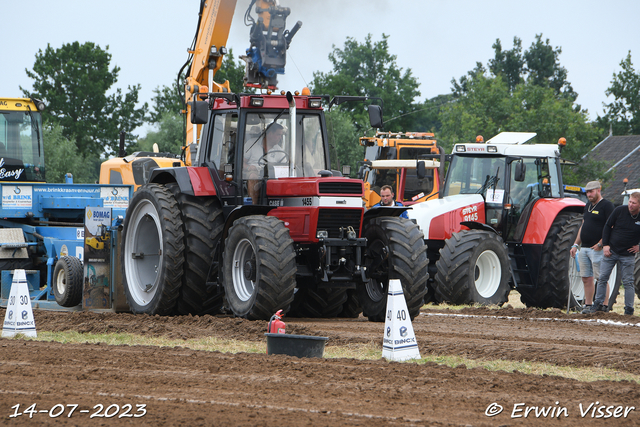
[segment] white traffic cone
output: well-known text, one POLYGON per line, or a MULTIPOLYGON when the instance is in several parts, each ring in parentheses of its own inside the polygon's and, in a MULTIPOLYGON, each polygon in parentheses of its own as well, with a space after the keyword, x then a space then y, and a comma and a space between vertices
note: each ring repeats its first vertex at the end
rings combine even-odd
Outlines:
POLYGON ((19 334, 29 337, 37 337, 34 317, 27 283, 25 270, 21 269, 15 269, 14 273, 2 331, 2 337, 12 337, 19 334))
POLYGON ((400 361, 421 358, 418 347, 400 280, 396 279, 391 279, 389 283, 384 336, 383 341, 383 346, 382 357, 389 360, 400 361))

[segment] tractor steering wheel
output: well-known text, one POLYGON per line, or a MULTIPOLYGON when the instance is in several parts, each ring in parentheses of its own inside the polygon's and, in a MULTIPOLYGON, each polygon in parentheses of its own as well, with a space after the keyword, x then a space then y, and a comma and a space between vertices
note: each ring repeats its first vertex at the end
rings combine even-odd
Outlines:
POLYGON ((269 151, 260 157, 257 162, 259 164, 264 164, 268 163, 267 156, 268 156, 275 153, 281 153, 285 156, 277 163, 289 163, 289 157, 286 151, 282 150, 273 150, 269 151))

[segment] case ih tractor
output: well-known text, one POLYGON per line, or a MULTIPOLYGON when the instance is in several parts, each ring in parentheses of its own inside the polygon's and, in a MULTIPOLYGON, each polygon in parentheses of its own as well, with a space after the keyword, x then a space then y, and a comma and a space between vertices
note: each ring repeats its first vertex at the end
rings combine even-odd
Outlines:
MULTIPOLYGON (((418 314, 427 290, 428 266, 424 236, 416 224, 398 217, 403 208, 380 208, 363 212, 363 181, 343 177, 341 173, 329 170, 329 152, 321 97, 284 95, 240 95, 222 92, 199 94, 199 101, 193 101, 191 119, 194 124, 204 124, 193 166, 154 169, 149 183, 139 188, 133 196, 124 222, 122 257, 124 285, 128 302, 133 312, 153 314, 194 313, 218 313, 223 308, 237 316, 249 319, 268 319, 280 308, 291 315, 315 317, 356 317, 361 311, 373 321, 384 321, 388 279, 401 279, 411 318, 418 314)), ((381 109, 370 105, 372 126, 381 126, 381 109)), ((336 104, 354 98, 333 98, 336 104)))
POLYGON ((523 304, 535 307, 562 307, 568 304, 576 305, 583 287, 579 277, 570 275, 570 250, 580 226, 584 202, 574 198, 564 197, 561 171, 560 146, 553 144, 524 144, 536 133, 509 133, 505 132, 484 143, 455 144, 441 198, 413 205, 408 217, 417 221, 424 233, 428 247, 429 267, 436 299, 457 304, 502 304, 507 301, 512 286, 519 291, 523 304))

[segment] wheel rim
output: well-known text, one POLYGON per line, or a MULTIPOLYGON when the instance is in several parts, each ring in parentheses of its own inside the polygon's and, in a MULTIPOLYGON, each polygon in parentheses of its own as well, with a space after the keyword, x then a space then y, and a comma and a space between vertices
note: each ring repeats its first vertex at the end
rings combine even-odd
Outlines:
POLYGON ((488 250, 481 253, 476 262, 475 269, 475 286, 478 293, 484 298, 491 298, 497 291, 501 281, 501 266, 499 258, 495 252, 488 250))
POLYGON ((234 290, 239 299, 244 302, 248 301, 253 296, 255 289, 255 284, 257 276, 257 269, 255 253, 252 243, 246 238, 239 242, 234 251, 232 261, 232 277, 234 290))
POLYGON ((581 304, 584 304, 585 298, 584 284, 580 275, 578 265, 578 258, 577 253, 575 258, 569 258, 569 264, 568 273, 570 288, 572 294, 575 301, 581 304))
POLYGON ((162 231, 158 214, 153 204, 148 200, 142 200, 131 213, 129 225, 130 229, 127 235, 125 246, 125 268, 129 292, 136 303, 142 306, 149 304, 157 292, 158 288, 158 277, 162 269, 162 231), (134 259, 133 254, 138 254, 134 259))
POLYGON ((66 291, 67 286, 66 285, 66 280, 65 273, 63 269, 61 269, 56 277, 55 281, 56 289, 59 295, 63 295, 66 291))

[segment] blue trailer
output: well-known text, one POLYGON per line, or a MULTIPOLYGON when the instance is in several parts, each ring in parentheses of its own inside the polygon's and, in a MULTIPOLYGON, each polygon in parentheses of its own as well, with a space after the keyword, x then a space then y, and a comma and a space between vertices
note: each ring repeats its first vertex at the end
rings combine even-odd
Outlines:
POLYGON ((13 269, 26 269, 30 293, 34 307, 51 309, 74 308, 79 306, 84 279, 85 223, 87 208, 111 208, 113 220, 102 235, 95 239, 97 245, 107 245, 115 250, 116 229, 124 216, 133 191, 132 185, 73 184, 72 177, 67 177, 67 182, 58 184, 45 183, 44 147, 42 137, 42 124, 40 112, 45 107, 40 100, 26 98, 0 98, 0 189, 2 197, 0 208, 0 269, 1 281, 0 306, 6 306, 11 286, 13 269))

